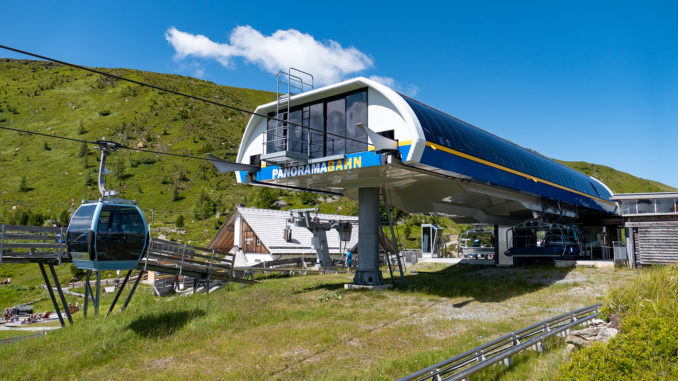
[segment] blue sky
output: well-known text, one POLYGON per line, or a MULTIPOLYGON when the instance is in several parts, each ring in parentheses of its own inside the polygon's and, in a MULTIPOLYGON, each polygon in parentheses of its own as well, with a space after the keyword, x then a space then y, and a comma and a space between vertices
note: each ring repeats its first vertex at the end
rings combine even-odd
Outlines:
MULTIPOLYGON (((122 67, 195 76, 225 85, 274 91, 276 83, 269 67, 287 63, 283 45, 266 45, 274 34, 311 43, 305 63, 325 79, 378 76, 415 98, 516 143, 557 159, 587 161, 606 165, 643 177, 678 187, 678 45, 678 3, 649 1, 485 2, 350 2, 303 2, 299 3, 271 2, 137 1, 133 2, 36 1, 3 3, 3 21, 0 25, 0 43, 79 64, 101 67, 122 67), (205 50, 183 50, 169 42, 172 29, 189 44, 199 35, 205 36, 205 50)), ((0 58, 21 56, 0 50, 0 58)))

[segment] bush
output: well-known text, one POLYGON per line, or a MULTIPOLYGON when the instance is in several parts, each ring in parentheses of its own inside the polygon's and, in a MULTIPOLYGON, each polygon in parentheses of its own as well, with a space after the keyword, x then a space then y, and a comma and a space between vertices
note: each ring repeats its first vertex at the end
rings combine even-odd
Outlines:
POLYGON ((183 215, 178 215, 175 222, 176 227, 183 227, 184 225, 184 219, 183 215))
POLYGON ((302 193, 298 196, 302 204, 309 205, 314 205, 316 202, 316 195, 310 192, 300 192, 302 193))
POLYGON ((11 212, 10 212, 7 218, 7 223, 11 225, 22 225, 41 226, 47 218, 42 214, 38 212, 33 212, 32 210, 19 207, 11 212))
POLYGON ((194 209, 194 214, 195 218, 199 220, 203 220, 215 214, 216 212, 216 204, 210 198, 204 190, 202 190, 196 202, 194 209))
POLYGON ((19 186, 19 191, 24 192, 26 192, 32 190, 33 188, 28 185, 28 181, 26 176, 25 175, 21 178, 19 186))
POLYGON ((276 191, 270 188, 262 187, 259 191, 256 197, 255 201, 256 207, 266 209, 274 209, 274 204, 277 199, 278 195, 276 191))
POLYGON ((98 113, 100 116, 107 116, 111 114, 111 111, 107 109, 102 109, 104 110, 99 110, 98 113))
POLYGON ((87 271, 78 268, 73 264, 71 262, 69 270, 73 278, 78 279, 78 280, 81 279, 85 276, 86 272, 87 271))
POLYGON ((678 330, 675 325, 678 320, 678 268, 675 264, 643 270, 639 279, 625 287, 610 291, 606 304, 601 312, 606 318, 618 314, 622 319, 621 332, 606 345, 597 344, 574 353, 571 360, 559 369, 559 378, 564 379, 612 380, 633 379, 678 379, 678 330))
POLYGON ((68 226, 70 219, 70 215, 68 211, 69 210, 63 209, 57 218, 56 221, 57 226, 64 227, 68 226))

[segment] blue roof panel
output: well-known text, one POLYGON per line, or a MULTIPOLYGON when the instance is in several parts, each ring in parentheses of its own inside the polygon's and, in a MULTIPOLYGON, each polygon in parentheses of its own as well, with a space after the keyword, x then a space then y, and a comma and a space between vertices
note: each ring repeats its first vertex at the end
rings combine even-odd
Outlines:
POLYGON ((469 155, 481 159, 584 193, 593 197, 610 200, 611 195, 607 189, 596 181, 592 181, 588 176, 575 170, 476 127, 401 94, 406 102, 410 105, 421 124, 426 140, 469 155))

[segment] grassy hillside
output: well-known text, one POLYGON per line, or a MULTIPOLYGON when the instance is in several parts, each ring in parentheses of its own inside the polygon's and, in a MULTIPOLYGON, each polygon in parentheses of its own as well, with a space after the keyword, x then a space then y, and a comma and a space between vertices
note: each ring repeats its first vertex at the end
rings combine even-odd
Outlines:
POLYGON ((600 180, 608 186, 613 192, 618 193, 658 192, 677 191, 678 189, 655 181, 639 178, 624 172, 616 170, 607 166, 578 161, 558 161, 561 163, 581 172, 600 180))
MULTIPOLYGON (((0 63, 0 125, 91 141, 105 138, 128 146, 201 157, 208 152, 226 159, 235 159, 242 134, 249 118, 247 114, 189 99, 52 63, 37 61, 2 59, 0 63)), ((207 244, 236 204, 267 207, 281 197, 290 207, 307 207, 318 203, 325 213, 357 214, 356 203, 346 199, 319 197, 237 185, 233 174, 220 175, 205 161, 126 151, 121 151, 109 157, 107 167, 114 172, 107 177, 108 186, 120 191, 123 197, 137 200, 149 219, 154 210, 156 227, 169 229, 164 234, 172 238, 199 244, 207 244), (175 227, 178 218, 183 219, 185 226, 175 227)), ((0 222, 20 221, 17 215, 29 210, 45 218, 34 218, 34 223, 49 218, 65 221, 73 199, 76 207, 82 199, 97 199, 98 151, 79 143, 0 130, 0 222)), ((124 69, 105 69, 115 74, 251 110, 259 104, 274 100, 274 95, 268 92, 222 86, 194 78, 124 69)), ((580 162, 563 163, 602 180, 616 192, 662 191, 675 189, 653 181, 640 179, 608 167, 580 162)), ((399 219, 404 224, 400 232, 405 246, 419 247, 419 225, 422 221, 431 222, 431 217, 401 215, 399 219)), ((445 226, 447 235, 456 234, 462 228, 445 218, 437 218, 435 222, 445 226)))
MULTIPOLYGON (((60 65, 45 62, 6 59, 0 61, 0 125, 10 127, 92 141, 104 137, 128 146, 203 157, 206 152, 234 161, 249 115, 60 65)), ((155 210, 156 226, 173 227, 179 214, 184 218, 186 233, 180 238, 207 243, 236 204, 261 205, 283 196, 290 205, 302 206, 295 194, 266 190, 236 185, 234 175, 220 175, 205 161, 126 151, 121 151, 107 158, 107 167, 114 172, 107 177, 108 186, 121 192, 122 197, 137 200, 150 221, 151 209, 155 210)), ((12 208, 19 204, 50 217, 57 217, 70 207, 70 199, 75 200, 76 207, 82 199, 98 199, 97 178, 99 156, 92 146, 0 130, 0 220, 7 220, 12 208)), ((193 78, 123 69, 109 69, 111 73, 250 110, 275 98, 268 92, 222 86, 193 78)), ((351 212, 353 202, 335 199, 323 206, 325 212, 351 212)), ((315 203, 315 197, 307 198, 304 202, 315 203)))

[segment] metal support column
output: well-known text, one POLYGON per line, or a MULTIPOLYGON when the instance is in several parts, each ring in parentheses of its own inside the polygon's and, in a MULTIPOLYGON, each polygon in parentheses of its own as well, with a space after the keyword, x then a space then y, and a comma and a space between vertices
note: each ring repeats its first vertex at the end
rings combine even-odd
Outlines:
POLYGON ((90 279, 91 274, 91 270, 87 270, 86 272, 85 283, 85 297, 83 311, 83 318, 87 318, 88 307, 91 294, 90 279))
POLYGON ((114 308, 114 307, 126 284, 127 283, 132 272, 132 270, 128 270, 128 272, 125 277, 117 292, 111 305, 106 315, 107 316, 111 313, 114 308))
POLYGON ((353 283, 357 285, 380 285, 384 284, 383 276, 379 267, 379 188, 359 188, 359 221, 360 225, 359 236, 358 261, 358 268, 354 277, 353 283))
POLYGON ((144 271, 140 271, 136 280, 122 308, 121 307, 121 312, 125 310, 127 307, 138 285, 144 274, 144 271))
POLYGON ((58 304, 56 300, 52 289, 46 272, 42 263, 38 263, 44 280, 51 299, 56 312, 59 319, 62 327, 64 327, 65 323, 61 314, 58 304))
POLYGON ((94 301, 95 312, 95 316, 97 316, 99 311, 100 298, 101 294, 100 295, 101 277, 101 273, 100 271, 96 271, 96 297, 94 301))
POLYGON ((70 324, 73 324, 73 320, 69 310, 68 305, 57 277, 57 275, 52 264, 49 264, 49 268, 55 283, 55 286, 60 297, 65 312, 70 324))
MULTIPOLYGON (((391 235, 392 241, 394 248, 397 262, 399 269, 401 286, 406 288, 406 283, 403 269, 403 265, 398 244, 398 240, 395 233, 394 226, 394 222, 391 215, 391 206, 386 187, 383 187, 383 193, 387 214, 391 235)), ((391 272, 392 283, 393 281, 393 276, 391 272)))

